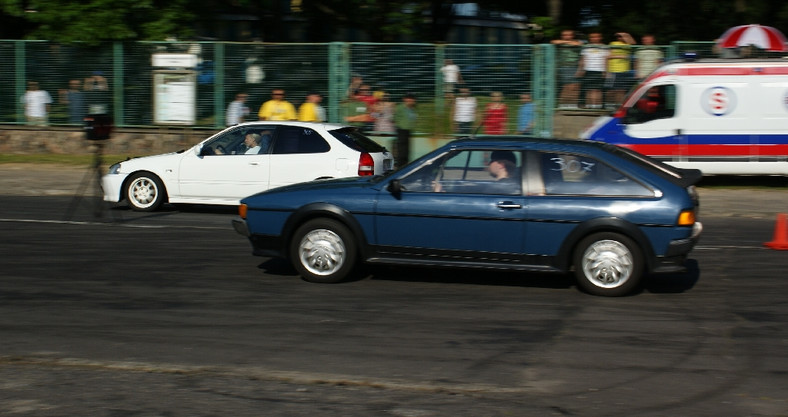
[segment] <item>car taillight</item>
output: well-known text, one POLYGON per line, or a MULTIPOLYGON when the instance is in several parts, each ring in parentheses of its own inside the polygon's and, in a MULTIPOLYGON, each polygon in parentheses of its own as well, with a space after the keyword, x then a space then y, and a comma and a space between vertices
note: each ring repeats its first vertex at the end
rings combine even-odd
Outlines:
POLYGON ((360 158, 359 156, 358 176, 370 176, 374 175, 374 160, 369 153, 361 153, 360 158))

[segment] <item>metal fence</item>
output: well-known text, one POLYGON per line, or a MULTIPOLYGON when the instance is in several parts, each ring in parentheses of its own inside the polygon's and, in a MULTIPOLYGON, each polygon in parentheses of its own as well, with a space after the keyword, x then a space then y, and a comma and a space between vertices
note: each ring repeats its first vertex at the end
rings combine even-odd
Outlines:
MULTIPOLYGON (((118 127, 183 125, 195 128, 217 128, 225 126, 225 110, 237 93, 247 92, 251 118, 255 119, 259 106, 268 99, 273 88, 285 89, 288 98, 297 108, 311 91, 322 93, 328 121, 344 123, 346 115, 343 111, 349 85, 354 76, 360 76, 373 92, 386 92, 395 103, 409 92, 417 96, 419 120, 417 131, 431 135, 450 135, 455 133, 451 118, 455 91, 448 91, 440 70, 448 58, 458 66, 464 84, 478 100, 476 125, 480 123, 492 92, 501 92, 508 109, 507 132, 515 132, 521 93, 531 93, 535 111, 533 134, 546 137, 552 134, 553 113, 558 108, 561 83, 558 79, 556 47, 552 45, 383 44, 361 43, 287 44, 212 42, 152 42, 116 43, 101 47, 62 45, 44 41, 0 41, 0 75, 5 81, 0 86, 0 124, 28 124, 21 98, 32 80, 51 95, 52 101, 46 123, 54 126, 80 123, 73 107, 81 107, 83 112, 104 111, 110 114, 118 127)), ((714 53, 711 42, 682 43, 659 47, 667 60, 689 50, 700 51, 703 56, 714 53)))

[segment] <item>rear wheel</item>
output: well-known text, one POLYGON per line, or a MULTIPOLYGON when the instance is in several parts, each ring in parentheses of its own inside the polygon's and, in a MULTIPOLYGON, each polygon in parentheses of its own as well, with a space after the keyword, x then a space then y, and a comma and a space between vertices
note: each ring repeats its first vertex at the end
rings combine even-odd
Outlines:
POLYGON ((125 196, 131 208, 136 211, 156 211, 163 203, 166 196, 166 192, 162 182, 157 176, 151 173, 141 172, 132 175, 128 180, 125 192, 125 196))
POLYGON ((574 255, 574 267, 578 285, 591 294, 606 296, 621 296, 630 293, 639 285, 642 278, 644 267, 643 256, 634 241, 623 235, 611 232, 605 232, 588 236, 580 242, 574 255))
POLYGON ((351 233, 348 228, 341 223, 331 219, 315 219, 307 222, 297 229, 291 241, 290 254, 294 266, 306 281, 321 283, 335 283, 345 280, 354 269, 357 256, 357 249, 351 233))

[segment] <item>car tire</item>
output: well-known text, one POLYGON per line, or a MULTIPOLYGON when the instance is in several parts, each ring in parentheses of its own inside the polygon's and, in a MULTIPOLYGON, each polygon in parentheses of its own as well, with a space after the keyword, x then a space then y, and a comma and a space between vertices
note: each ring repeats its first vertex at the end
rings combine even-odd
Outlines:
POLYGON ((610 232, 604 232, 587 236, 578 243, 574 256, 574 266, 577 283, 582 289, 591 294, 605 296, 622 296, 630 293, 640 285, 644 269, 643 255, 632 239, 618 233, 610 232))
POLYGON ((322 218, 308 221, 297 229, 291 241, 290 254, 294 267, 306 281, 320 283, 335 283, 340 282, 348 278, 354 269, 357 256, 357 248, 352 234, 346 226, 336 220, 322 218))
POLYGON ((125 193, 125 197, 133 211, 156 211, 163 203, 166 198, 166 191, 164 186, 160 179, 154 174, 146 172, 140 172, 132 175, 127 182, 125 193))

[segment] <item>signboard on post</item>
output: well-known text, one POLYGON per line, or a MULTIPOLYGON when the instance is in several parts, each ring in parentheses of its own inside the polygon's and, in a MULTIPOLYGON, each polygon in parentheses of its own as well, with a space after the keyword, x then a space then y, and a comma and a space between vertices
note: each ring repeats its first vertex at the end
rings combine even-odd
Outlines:
POLYGON ((190 69, 197 66, 200 57, 194 54, 158 53, 152 55, 152 67, 164 69, 153 71, 153 98, 154 124, 187 125, 196 124, 196 72, 190 69))
POLYGON ((153 72, 153 96, 154 124, 193 125, 196 121, 196 73, 192 71, 163 70, 153 72))

